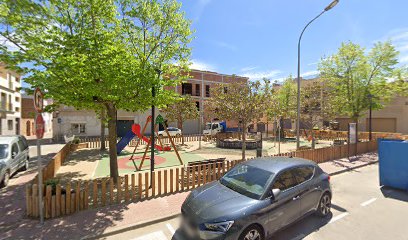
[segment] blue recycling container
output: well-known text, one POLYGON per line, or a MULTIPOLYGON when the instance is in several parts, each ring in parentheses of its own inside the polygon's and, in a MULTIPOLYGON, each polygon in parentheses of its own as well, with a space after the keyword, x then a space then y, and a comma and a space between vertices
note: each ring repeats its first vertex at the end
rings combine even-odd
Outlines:
POLYGON ((408 191, 408 141, 389 139, 378 139, 379 168, 379 172, 380 186, 387 186, 404 190, 408 191))

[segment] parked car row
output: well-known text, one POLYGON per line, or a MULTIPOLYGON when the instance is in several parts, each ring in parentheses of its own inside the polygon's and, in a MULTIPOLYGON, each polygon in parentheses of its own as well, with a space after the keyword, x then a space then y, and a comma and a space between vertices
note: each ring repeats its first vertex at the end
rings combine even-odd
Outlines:
POLYGON ((19 170, 24 170, 28 169, 29 165, 29 149, 27 141, 24 136, 0 136, 0 186, 7 186, 9 180, 13 175, 15 173, 19 170))

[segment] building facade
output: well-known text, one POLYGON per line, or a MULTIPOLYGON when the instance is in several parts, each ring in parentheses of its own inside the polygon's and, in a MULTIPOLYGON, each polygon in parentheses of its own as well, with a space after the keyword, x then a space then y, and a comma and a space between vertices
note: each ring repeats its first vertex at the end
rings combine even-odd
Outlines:
POLYGON ((11 135, 20 134, 21 122, 21 95, 20 91, 21 85, 21 75, 14 71, 7 68, 5 64, 0 63, 0 135, 11 135))
MULTIPOLYGON (((396 96, 390 103, 380 110, 372 111, 372 132, 395 132, 404 134, 408 134, 408 97, 396 96)), ((359 131, 369 131, 369 115, 367 111, 358 121, 358 127, 359 131)), ((347 131, 348 123, 352 122, 351 118, 343 117, 337 117, 336 119, 339 123, 339 130, 347 131)))
MULTIPOLYGON (((188 120, 183 123, 183 134, 196 134, 202 132, 206 122, 213 120, 205 115, 205 101, 210 98, 211 88, 216 84, 227 84, 238 81, 243 82, 248 81, 248 78, 222 74, 214 72, 195 70, 191 70, 189 77, 185 82, 180 85, 175 87, 174 90, 181 95, 191 95, 193 100, 200 112, 200 119, 188 120)), ((65 136, 99 136, 102 130, 100 120, 94 111, 82 110, 76 110, 75 108, 67 106, 63 106, 54 113, 53 126, 53 133, 54 139, 63 140, 65 136)), ((137 123, 143 127, 146 123, 147 117, 151 114, 151 110, 144 112, 127 112, 122 110, 118 110, 117 115, 117 132, 120 137, 130 130, 132 124, 137 123)), ((159 113, 165 117, 165 114, 156 109, 156 117, 159 113)), ((228 122, 229 126, 234 127, 238 123, 228 122)), ((170 126, 177 127, 177 123, 169 123, 170 126)), ((104 130, 107 135, 108 131, 106 127, 104 130)), ((150 123, 147 128, 150 129, 150 123)))
MULTIPOLYGON (((22 117, 21 124, 21 134, 27 137, 27 139, 31 139, 36 138, 35 129, 35 116, 36 112, 34 108, 34 100, 32 95, 26 95, 22 94, 22 108, 21 117, 22 117)), ((53 115, 50 113, 42 113, 45 124, 44 138, 52 138, 52 131, 53 115)), ((51 104, 51 100, 44 100, 44 106, 51 104)))

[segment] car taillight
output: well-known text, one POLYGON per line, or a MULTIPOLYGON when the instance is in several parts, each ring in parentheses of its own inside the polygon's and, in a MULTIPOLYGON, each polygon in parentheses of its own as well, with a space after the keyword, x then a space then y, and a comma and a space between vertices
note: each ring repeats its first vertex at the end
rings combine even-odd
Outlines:
POLYGON ((330 178, 331 178, 329 174, 327 179, 330 183, 330 178))

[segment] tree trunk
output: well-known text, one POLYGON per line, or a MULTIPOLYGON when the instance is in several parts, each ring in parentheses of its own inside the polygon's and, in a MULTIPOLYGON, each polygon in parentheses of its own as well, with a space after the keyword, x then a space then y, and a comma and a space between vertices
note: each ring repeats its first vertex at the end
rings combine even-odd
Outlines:
POLYGON ((315 139, 313 130, 313 126, 311 129, 311 132, 312 141, 311 148, 314 149, 315 149, 315 139))
POLYGON ((103 107, 101 111, 101 137, 100 135, 101 142, 101 146, 100 150, 103 151, 107 150, 106 149, 106 145, 105 144, 106 140, 105 135, 105 107, 103 107))
POLYGON ((245 160, 246 143, 246 124, 243 123, 242 134, 242 160, 245 160))
POLYGON ((109 137, 109 147, 110 169, 110 178, 111 176, 116 184, 117 177, 119 176, 118 172, 117 153, 117 149, 116 145, 117 137, 116 125, 117 117, 117 112, 116 106, 112 103, 108 103, 106 104, 107 110, 108 121, 109 137))
MULTIPOLYGON (((181 131, 183 136, 183 122, 181 118, 179 118, 177 122, 179 130, 180 128, 181 131)), ((184 137, 182 136, 181 135, 182 145, 184 145, 184 137)))

